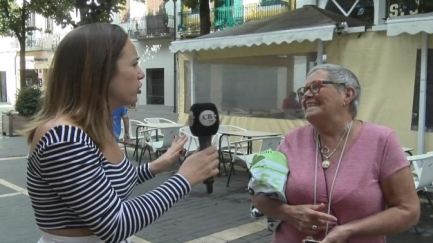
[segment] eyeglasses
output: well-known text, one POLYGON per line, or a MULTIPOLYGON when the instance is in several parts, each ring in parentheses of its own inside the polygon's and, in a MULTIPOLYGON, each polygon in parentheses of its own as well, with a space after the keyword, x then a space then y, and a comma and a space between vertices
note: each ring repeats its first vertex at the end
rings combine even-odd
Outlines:
POLYGON ((302 87, 297 90, 297 95, 300 97, 298 98, 302 98, 309 89, 312 94, 318 94, 321 88, 324 84, 343 85, 347 85, 344 83, 340 83, 332 81, 320 80, 315 80, 307 87, 302 87))

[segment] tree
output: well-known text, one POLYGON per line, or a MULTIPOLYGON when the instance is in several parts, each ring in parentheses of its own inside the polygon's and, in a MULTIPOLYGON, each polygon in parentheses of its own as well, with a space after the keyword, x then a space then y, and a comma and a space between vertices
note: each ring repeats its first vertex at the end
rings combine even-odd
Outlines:
POLYGON ((36 27, 31 25, 28 20, 31 13, 39 13, 45 16, 50 16, 57 20, 59 19, 58 16, 66 16, 72 9, 72 5, 68 4, 69 0, 59 0, 55 1, 45 0, 0 0, 0 36, 7 36, 16 37, 18 40, 20 48, 20 83, 22 88, 26 85, 25 76, 25 72, 26 68, 25 59, 26 41, 27 35, 36 29, 36 27))
POLYGON ((211 25, 210 16, 210 9, 209 0, 184 0, 183 3, 186 6, 192 9, 196 9, 198 5, 199 6, 200 24, 200 35, 210 34, 211 25))
POLYGON ((77 10, 80 15, 81 21, 74 26, 98 22, 108 22, 108 23, 112 21, 112 13, 117 13, 121 11, 126 3, 126 0, 75 0, 74 6, 77 10))
POLYGON ((126 0, 41 0, 0 0, 0 36, 6 36, 15 37, 18 39, 20 50, 20 83, 22 88, 26 85, 25 74, 26 66, 25 59, 26 43, 27 35, 32 33, 37 28, 28 22, 30 14, 35 13, 53 19, 56 24, 60 25, 64 28, 69 25, 76 27, 87 23, 98 22, 111 22, 111 13, 120 11, 126 0), (72 20, 71 12, 75 9, 80 15, 81 22, 76 23, 72 20))

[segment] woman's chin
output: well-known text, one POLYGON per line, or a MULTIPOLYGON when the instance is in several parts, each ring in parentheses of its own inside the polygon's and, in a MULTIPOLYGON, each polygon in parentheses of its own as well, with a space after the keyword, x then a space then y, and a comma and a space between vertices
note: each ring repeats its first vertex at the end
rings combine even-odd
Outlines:
POLYGON ((132 97, 130 102, 132 102, 129 104, 136 104, 138 101, 138 95, 134 95, 136 96, 132 97))
POLYGON ((305 119, 311 123, 311 119, 312 120, 314 121, 317 118, 319 118, 319 114, 321 114, 316 110, 307 110, 305 113, 305 119))

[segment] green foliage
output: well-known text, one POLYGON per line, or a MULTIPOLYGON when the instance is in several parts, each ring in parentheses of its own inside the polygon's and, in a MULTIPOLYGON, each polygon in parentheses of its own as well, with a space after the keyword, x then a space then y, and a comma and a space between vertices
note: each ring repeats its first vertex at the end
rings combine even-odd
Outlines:
MULTIPOLYGON (((89 0, 0 0, 0 36, 5 36, 16 37, 20 44, 20 66, 21 78, 20 82, 23 87, 25 84, 25 66, 24 57, 26 49, 25 42, 28 34, 37 29, 35 26, 29 26, 27 21, 31 13, 35 13, 53 19, 56 24, 60 25, 64 28, 69 25, 76 26, 94 22, 111 22, 111 13, 118 12, 122 9, 127 0, 97 0, 99 5, 94 4, 92 8, 86 4, 89 0), (81 19, 80 23, 75 23, 72 18, 71 13, 75 8, 80 15, 81 19)), ((94 3, 96 2, 91 0, 90 2, 94 3)))
POLYGON ((42 97, 42 92, 40 88, 36 86, 29 86, 23 88, 18 91, 17 95, 17 99, 15 105, 15 109, 18 113, 20 115, 26 117, 30 117, 34 115, 35 115, 38 110, 42 97))
POLYGON ((79 25, 98 22, 112 22, 112 13, 117 13, 121 11, 126 4, 126 0, 98 0, 99 6, 95 2, 91 2, 90 5, 87 4, 88 0, 75 0, 75 6, 77 10, 80 14, 81 20, 78 24, 79 25))
POLYGON ((70 13, 74 10, 74 0, 30 0, 29 3, 29 10, 36 13, 41 15, 46 18, 50 17, 57 24, 63 26, 61 27, 66 27, 67 25, 74 24, 72 17, 70 13))
MULTIPOLYGON (((200 0, 182 0, 182 4, 191 9, 198 9, 198 8, 200 4, 200 0)), ((215 6, 221 5, 226 0, 210 0, 210 2, 215 2, 215 6)))
MULTIPOLYGON (((112 22, 112 13, 117 13, 121 11, 126 3, 126 0, 96 0, 100 5, 94 4, 92 7, 86 4, 90 0, 0 0, 0 36, 14 36, 20 39, 26 39, 26 34, 37 29, 33 26, 27 26, 25 22, 29 19, 30 13, 36 13, 45 17, 49 17, 54 20, 55 23, 64 27, 71 25, 74 27, 85 24, 95 22, 112 22), (79 23, 74 22, 70 13, 75 10, 80 14, 81 20, 79 23)), ((144 2, 144 0, 134 0, 140 2, 144 2)))
MULTIPOLYGON (((0 0, 0 35, 7 36, 14 36, 21 37, 20 35, 22 31, 23 21, 28 18, 28 11, 23 12, 21 7, 13 0, 0 0)), ((24 31, 31 31, 28 26, 24 31)))
POLYGON ((187 7, 193 9, 197 9, 197 8, 199 5, 199 0, 185 0, 181 2, 187 7))

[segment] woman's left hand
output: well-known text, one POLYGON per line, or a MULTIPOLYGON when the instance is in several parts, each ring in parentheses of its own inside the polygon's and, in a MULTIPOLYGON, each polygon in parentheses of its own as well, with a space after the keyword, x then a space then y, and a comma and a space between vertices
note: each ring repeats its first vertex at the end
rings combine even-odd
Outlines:
POLYGON ((184 152, 184 145, 187 141, 188 138, 185 134, 179 137, 174 137, 173 141, 170 148, 162 155, 156 160, 150 163, 151 171, 155 174, 165 171, 170 168, 172 164, 176 162, 182 156, 184 152))
POLYGON ((339 225, 339 226, 334 227, 322 241, 319 242, 321 243, 345 243, 350 236, 350 233, 348 229, 343 225, 339 225))

